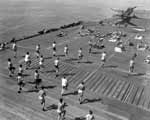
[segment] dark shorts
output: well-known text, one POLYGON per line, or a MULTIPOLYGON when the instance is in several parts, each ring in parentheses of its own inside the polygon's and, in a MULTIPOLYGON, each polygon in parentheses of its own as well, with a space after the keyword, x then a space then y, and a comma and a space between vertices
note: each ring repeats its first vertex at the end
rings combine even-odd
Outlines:
POLYGON ((25 82, 22 81, 18 82, 19 87, 20 86, 23 86, 25 84, 23 83, 25 82))
POLYGON ((56 67, 54 68, 59 69, 59 66, 57 65, 54 66, 56 67))
POLYGON ((42 81, 42 79, 35 79, 35 83, 38 84, 40 84, 42 81))
POLYGON ((7 68, 11 71, 15 70, 15 67, 9 67, 7 68))
POLYGON ((56 47, 53 47, 53 51, 56 51, 56 47))
POLYGON ((104 59, 100 61, 104 62, 107 60, 104 59))

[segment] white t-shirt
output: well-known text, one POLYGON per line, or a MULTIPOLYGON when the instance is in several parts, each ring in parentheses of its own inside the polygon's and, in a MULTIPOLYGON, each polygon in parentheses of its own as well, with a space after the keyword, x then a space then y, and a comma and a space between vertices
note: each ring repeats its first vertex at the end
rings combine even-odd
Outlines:
POLYGON ((64 49, 64 53, 67 53, 68 49, 69 48, 65 46, 64 49))
POLYGON ((42 57, 40 57, 39 62, 40 65, 42 65, 44 61, 44 58, 42 57))
POLYGON ((16 43, 13 43, 12 45, 12 49, 15 50, 17 46, 16 47, 16 43))
POLYGON ((130 67, 134 65, 134 60, 130 60, 130 67))
POLYGON ((81 56, 82 54, 82 50, 79 49, 78 52, 78 56, 81 56))
POLYGON ((27 53, 25 56, 25 62, 29 61, 30 57, 29 53, 28 55, 27 53))
POLYGON ((56 59, 54 62, 54 65, 57 66, 59 62, 60 61, 56 59))
POLYGON ((101 60, 105 60, 106 56, 106 53, 102 53, 101 56, 101 60))
POLYGON ((94 116, 90 114, 88 114, 85 116, 86 120, 94 120, 94 116))
POLYGON ((36 73, 35 71, 34 75, 34 79, 39 79, 39 73, 36 73))
POLYGON ((21 67, 19 67, 18 71, 20 72, 18 73, 23 73, 23 68, 21 67))
POLYGON ((56 46, 55 42, 54 44, 53 42, 52 47, 55 48, 56 46))
POLYGON ((62 86, 66 86, 67 84, 67 79, 66 78, 62 78, 62 86))
POLYGON ((39 93, 39 98, 40 100, 44 98, 45 95, 46 97, 46 92, 44 90, 40 90, 39 93))

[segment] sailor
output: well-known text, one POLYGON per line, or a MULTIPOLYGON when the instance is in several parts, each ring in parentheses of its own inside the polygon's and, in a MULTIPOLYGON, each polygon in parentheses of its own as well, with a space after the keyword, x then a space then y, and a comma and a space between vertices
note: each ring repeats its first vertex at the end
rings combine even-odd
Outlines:
POLYGON ((67 90, 68 86, 68 81, 65 76, 61 79, 62 81, 62 89, 61 94, 63 97, 65 90, 67 90))
POLYGON ((59 68, 59 58, 58 58, 54 60, 54 64, 56 73, 56 78, 58 76, 59 68))
POLYGON ((23 71, 22 64, 20 64, 18 70, 18 75, 19 73, 22 77, 23 75, 23 71))
POLYGON ((129 63, 129 72, 133 72, 135 63, 134 60, 135 59, 131 59, 129 63))
POLYGON ((64 50, 65 55, 67 58, 69 50, 68 48, 68 45, 65 45, 64 50))
POLYGON ((35 70, 34 75, 35 88, 37 89, 41 82, 42 82, 39 76, 40 76, 38 70, 35 70))
POLYGON ((93 114, 93 111, 91 110, 89 110, 89 113, 85 116, 85 120, 95 120, 95 118, 93 114))
POLYGON ((44 60, 43 56, 42 54, 39 58, 39 69, 44 68, 44 64, 43 66, 44 60))
POLYGON ((30 55, 29 52, 27 52, 24 59, 26 65, 26 69, 28 69, 30 67, 31 63, 30 55))
POLYGON ((65 103, 62 97, 61 99, 60 97, 57 110, 58 116, 58 120, 63 120, 65 117, 66 112, 65 107, 65 103))
POLYGON ((104 65, 106 61, 106 52, 104 52, 106 51, 102 52, 101 56, 101 60, 102 64, 101 67, 104 67, 104 65))
POLYGON ((43 112, 44 110, 45 112, 45 103, 46 91, 45 91, 43 86, 42 86, 40 91, 39 89, 39 97, 38 97, 41 102, 43 112))
POLYGON ((36 45, 36 52, 35 53, 37 58, 39 58, 40 54, 40 44, 36 45))
POLYGON ((56 55, 56 44, 55 40, 52 44, 53 54, 54 58, 56 55))
POLYGON ((78 59, 79 59, 78 63, 82 60, 83 56, 82 52, 82 48, 79 48, 78 53, 78 59))
POLYGON ((18 57, 17 56, 17 47, 16 42, 15 40, 12 44, 12 49, 14 52, 14 58, 18 57))
POLYGON ((11 76, 14 75, 15 67, 14 67, 10 58, 8 58, 8 67, 9 73, 9 77, 13 77, 11 76))
POLYGON ((21 74, 19 73, 18 72, 17 78, 17 82, 19 87, 18 92, 19 93, 21 93, 22 89, 23 86, 24 88, 25 83, 24 82, 21 74))
POLYGON ((77 89, 78 89, 79 100, 78 98, 80 104, 84 103, 83 102, 83 98, 85 89, 84 82, 82 82, 78 85, 77 89))

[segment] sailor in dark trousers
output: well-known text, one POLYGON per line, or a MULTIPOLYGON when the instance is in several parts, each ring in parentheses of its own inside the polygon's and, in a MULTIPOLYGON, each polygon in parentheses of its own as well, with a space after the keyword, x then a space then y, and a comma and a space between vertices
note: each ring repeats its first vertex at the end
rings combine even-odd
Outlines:
POLYGON ((18 72, 17 78, 17 82, 19 87, 18 92, 19 93, 21 93, 22 89, 23 86, 24 88, 25 83, 24 82, 21 74, 19 73, 18 72))
POLYGON ((40 56, 40 44, 36 45, 36 52, 35 53, 37 58, 41 57, 40 56))
POLYGON ((44 68, 44 58, 42 54, 39 58, 39 69, 44 68))
POLYGON ((22 76, 23 76, 23 69, 22 64, 20 64, 18 69, 18 73, 22 76))
POLYGON ((38 70, 35 70, 34 77, 35 87, 37 90, 39 86, 42 81, 39 76, 39 74, 38 70))
POLYGON ((54 58, 56 55, 56 44, 55 40, 52 44, 53 54, 54 58))
POLYGON ((8 67, 9 73, 9 77, 13 77, 11 76, 14 75, 15 67, 14 67, 10 58, 8 58, 8 67))

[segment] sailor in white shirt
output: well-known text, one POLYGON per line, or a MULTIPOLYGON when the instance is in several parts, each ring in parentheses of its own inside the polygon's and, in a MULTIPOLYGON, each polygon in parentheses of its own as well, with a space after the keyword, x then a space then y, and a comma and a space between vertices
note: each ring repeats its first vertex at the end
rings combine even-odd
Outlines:
POLYGON ((56 73, 56 78, 58 76, 59 68, 59 58, 58 58, 54 60, 54 64, 56 73))
POLYGON ((103 67, 105 62, 106 62, 106 52, 104 51, 101 55, 101 60, 102 64, 101 67, 103 67))
POLYGON ((65 103, 63 99, 61 98, 60 97, 57 110, 58 116, 58 120, 63 120, 65 117, 66 112, 65 107, 65 103))
POLYGON ((133 72, 135 63, 134 60, 135 59, 131 59, 129 63, 129 72, 133 72))
POLYGON ((60 80, 62 80, 62 89, 61 93, 62 97, 63 95, 65 91, 65 89, 66 91, 68 86, 68 82, 66 78, 67 77, 64 77, 60 80))
POLYGON ((55 40, 52 44, 53 52, 53 56, 56 56, 56 44, 55 40))
POLYGON ((85 120, 95 120, 95 118, 92 111, 90 109, 89 112, 85 117, 85 120))
POLYGON ((18 72, 22 77, 23 73, 23 69, 21 64, 20 63, 18 70, 18 72))
POLYGON ((28 69, 28 66, 29 68, 31 64, 30 55, 28 51, 25 56, 24 60, 26 64, 26 69, 28 69))
POLYGON ((67 44, 64 48, 64 52, 66 57, 68 56, 69 48, 68 50, 68 46, 67 44))
POLYGON ((84 82, 82 82, 78 85, 77 90, 78 88, 78 93, 79 99, 78 99, 80 104, 84 103, 83 102, 83 100, 85 88, 84 82))
POLYGON ((39 59, 39 69, 42 68, 44 68, 44 64, 43 66, 44 60, 43 55, 41 55, 39 59))
POLYGON ((40 44, 39 44, 37 45, 36 46, 36 53, 35 53, 38 59, 40 55, 40 44))
POLYGON ((41 90, 39 90, 38 94, 39 92, 39 97, 38 97, 41 102, 43 112, 44 110, 45 112, 45 103, 46 91, 45 91, 43 86, 42 85, 41 90))
POLYGON ((16 42, 13 42, 12 47, 13 52, 14 50, 14 56, 16 59, 17 55, 17 47, 16 42))

